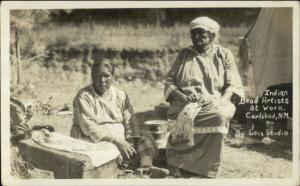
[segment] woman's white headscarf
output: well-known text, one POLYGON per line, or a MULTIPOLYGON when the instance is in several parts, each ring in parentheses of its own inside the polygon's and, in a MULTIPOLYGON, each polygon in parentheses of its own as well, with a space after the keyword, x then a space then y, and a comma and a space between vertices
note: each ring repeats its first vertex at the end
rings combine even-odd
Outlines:
POLYGON ((205 30, 215 34, 216 35, 218 35, 219 29, 220 27, 218 23, 210 18, 206 17, 199 17, 195 19, 190 22, 190 30, 197 28, 203 28, 205 30))

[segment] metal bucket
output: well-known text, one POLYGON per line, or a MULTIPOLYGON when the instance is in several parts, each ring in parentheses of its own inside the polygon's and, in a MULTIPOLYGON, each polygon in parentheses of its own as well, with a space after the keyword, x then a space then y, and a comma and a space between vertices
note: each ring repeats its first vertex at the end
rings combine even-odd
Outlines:
POLYGON ((144 123, 145 130, 149 132, 153 137, 156 140, 160 140, 166 136, 167 130, 167 121, 163 120, 149 120, 144 123))

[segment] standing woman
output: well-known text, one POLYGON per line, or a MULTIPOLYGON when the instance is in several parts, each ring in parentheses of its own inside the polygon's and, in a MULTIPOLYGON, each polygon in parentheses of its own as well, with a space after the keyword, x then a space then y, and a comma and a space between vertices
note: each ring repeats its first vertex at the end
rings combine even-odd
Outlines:
POLYGON ((209 177, 215 177, 219 176, 221 172, 222 154, 225 137, 228 131, 229 121, 233 116, 235 111, 235 105, 230 101, 233 94, 244 97, 243 87, 233 56, 230 50, 216 44, 219 30, 219 26, 217 22, 207 17, 200 17, 191 21, 190 26, 190 34, 193 45, 181 50, 167 75, 165 90, 165 98, 170 104, 168 114, 171 118, 176 119, 174 132, 172 132, 168 140, 167 149, 167 161, 170 167, 178 168, 200 176, 209 177))

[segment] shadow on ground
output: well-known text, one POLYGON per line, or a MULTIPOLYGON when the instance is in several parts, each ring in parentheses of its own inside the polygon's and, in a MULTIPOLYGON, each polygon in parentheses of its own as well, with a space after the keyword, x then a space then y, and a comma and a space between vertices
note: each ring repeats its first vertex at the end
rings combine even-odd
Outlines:
POLYGON ((261 139, 251 138, 250 136, 250 139, 257 141, 253 143, 246 143, 243 139, 239 139, 232 137, 228 137, 225 143, 228 146, 235 148, 246 148, 247 150, 254 151, 270 156, 274 158, 281 158, 292 161, 292 132, 290 131, 288 136, 272 137, 272 139, 276 141, 268 145, 265 145, 265 144, 261 142, 261 139))

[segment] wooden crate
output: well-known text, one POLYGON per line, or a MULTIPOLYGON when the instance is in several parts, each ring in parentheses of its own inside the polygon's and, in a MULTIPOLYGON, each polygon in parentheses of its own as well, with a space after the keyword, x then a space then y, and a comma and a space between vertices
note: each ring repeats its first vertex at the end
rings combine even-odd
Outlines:
POLYGON ((90 168, 94 166, 92 166, 88 156, 67 152, 55 150, 43 147, 35 142, 31 139, 21 140, 18 146, 23 160, 31 164, 36 168, 54 172, 55 178, 65 179, 86 178, 111 178, 116 177, 119 171, 117 163, 115 159, 104 164, 99 167, 95 168, 90 168))

